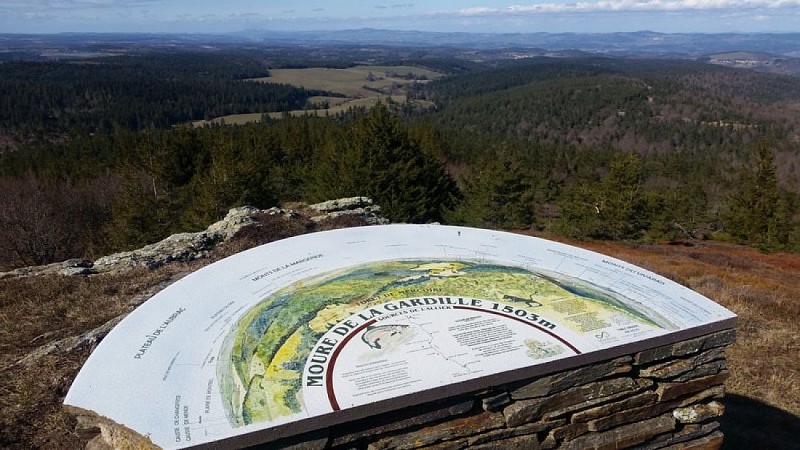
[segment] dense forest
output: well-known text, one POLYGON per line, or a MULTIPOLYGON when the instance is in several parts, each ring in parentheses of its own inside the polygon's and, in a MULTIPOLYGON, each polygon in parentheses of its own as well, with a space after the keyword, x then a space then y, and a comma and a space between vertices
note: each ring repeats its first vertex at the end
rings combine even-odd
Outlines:
POLYGON ((800 144, 800 84, 796 78, 716 67, 693 61, 598 58, 536 58, 480 64, 458 59, 414 57, 414 64, 450 74, 441 80, 420 84, 408 95, 437 105, 426 111, 396 102, 324 117, 287 117, 243 125, 192 127, 190 121, 243 112, 263 113, 303 109, 311 95, 338 95, 283 85, 246 82, 247 78, 267 76, 270 69, 303 66, 297 53, 285 60, 234 51, 227 53, 145 53, 78 61, 6 62, 0 68, 0 267, 40 264, 73 257, 93 257, 159 240, 171 233, 201 228, 222 217, 229 208, 247 203, 264 208, 293 200, 314 201, 363 194, 374 198, 392 221, 449 223, 498 228, 530 228, 585 239, 672 241, 709 238, 752 244, 766 251, 800 251, 800 144))
POLYGON ((269 76, 265 64, 252 56, 180 53, 174 54, 127 55, 104 58, 100 61, 72 62, 6 62, 0 68, 0 91, 13 94, 0 96, 0 128, 13 130, 25 137, 32 134, 41 136, 45 133, 105 130, 118 126, 128 129, 164 128, 181 123, 231 114, 258 111, 285 111, 302 108, 309 96, 325 94, 287 85, 245 82, 249 78, 269 76))

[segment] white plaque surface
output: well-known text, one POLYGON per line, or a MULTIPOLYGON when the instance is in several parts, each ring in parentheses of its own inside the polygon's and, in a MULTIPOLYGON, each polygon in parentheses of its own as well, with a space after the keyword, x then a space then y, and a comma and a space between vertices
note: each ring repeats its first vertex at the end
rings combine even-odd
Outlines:
POLYGON ((604 359, 733 326, 736 315, 695 292, 655 274, 616 259, 563 244, 503 232, 434 225, 389 225, 338 230, 305 235, 265 245, 222 260, 183 278, 143 304, 120 323, 93 352, 70 389, 64 404, 95 412, 148 437, 162 448, 183 448, 222 440, 236 446, 238 436, 255 436, 269 441, 303 428, 302 424, 332 424, 401 406, 422 392, 427 400, 445 396, 448 388, 479 388, 582 363, 604 359))

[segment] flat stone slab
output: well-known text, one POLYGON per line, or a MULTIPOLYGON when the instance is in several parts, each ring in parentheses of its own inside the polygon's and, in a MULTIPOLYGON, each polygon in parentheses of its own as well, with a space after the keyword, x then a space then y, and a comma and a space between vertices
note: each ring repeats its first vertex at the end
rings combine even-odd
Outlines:
MULTIPOLYGON (((78 414, 94 416, 164 448, 222 445, 232 447, 258 444, 408 406, 525 379, 664 346, 733 327, 737 316, 706 298, 661 276, 620 260, 559 243, 504 232, 435 225, 388 225, 337 230, 300 236, 268 244, 222 260, 181 279, 140 306, 109 333, 86 362, 65 399, 65 406, 78 414)), ((660 354, 640 357, 658 360, 660 354)))

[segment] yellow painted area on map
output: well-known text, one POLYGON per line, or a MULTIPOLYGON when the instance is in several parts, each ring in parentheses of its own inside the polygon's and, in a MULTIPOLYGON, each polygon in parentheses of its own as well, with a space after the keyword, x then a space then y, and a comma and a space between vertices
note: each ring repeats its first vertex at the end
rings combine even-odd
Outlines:
POLYGON ((257 377, 264 376, 266 370, 265 369, 263 362, 260 358, 255 358, 251 360, 251 361, 248 373, 248 379, 252 380, 257 377))
MULTIPOLYGON (((302 334, 299 328, 295 333, 294 332, 278 350, 268 367, 266 373, 266 377, 277 380, 294 379, 299 379, 300 375, 297 371, 284 368, 286 364, 297 358, 298 354, 298 349, 302 342, 302 334)), ((306 349, 305 354, 309 351, 306 349)))
MULTIPOLYGON (((530 273, 495 271, 488 271, 480 273, 472 273, 464 277, 445 277, 438 280, 433 280, 417 289, 409 288, 401 290, 401 295, 391 292, 387 293, 385 300, 414 296, 437 296, 437 290, 447 294, 484 299, 510 305, 515 308, 529 311, 579 334, 587 334, 599 329, 615 324, 638 325, 646 329, 653 326, 624 310, 598 300, 583 297, 565 290, 551 281, 530 273)), ((428 264, 425 266, 444 266, 448 263, 441 264, 428 264)))
POLYGON ((497 301, 519 308, 525 309, 574 332, 583 335, 591 333, 596 330, 614 325, 622 325, 630 327, 632 331, 636 329, 635 325, 644 329, 652 329, 652 325, 621 309, 603 302, 571 293, 545 281, 545 285, 540 284, 533 295, 528 291, 518 292, 518 297, 511 299, 507 296, 514 291, 506 289, 502 291, 505 297, 497 301))
POLYGON ((420 271, 425 271, 434 276, 452 276, 463 275, 458 270, 467 266, 465 264, 454 262, 437 262, 435 263, 423 264, 411 270, 420 271))
POLYGON ((257 379, 251 387, 245 402, 245 406, 249 413, 251 422, 271 421, 279 417, 286 416, 292 414, 291 410, 285 403, 284 398, 290 386, 268 379, 257 379))
POLYGON ((635 323, 647 328, 651 327, 633 316, 622 311, 605 304, 583 298, 573 294, 568 294, 564 296, 547 298, 543 296, 539 301, 545 305, 541 314, 556 321, 561 325, 579 334, 586 334, 598 329, 608 327, 620 320, 631 324, 635 323))
MULTIPOLYGON (((253 421, 270 420, 294 413, 286 403, 285 399, 292 386, 293 382, 300 382, 300 372, 293 370, 287 369, 285 365, 297 357, 298 349, 302 341, 302 334, 299 329, 289 337, 283 345, 279 348, 274 357, 264 372, 263 377, 258 377, 251 385, 246 404, 253 421)), ((251 374, 257 370, 253 366, 262 365, 260 358, 254 358, 251 364, 251 374)))
POLYGON ((317 314, 308 324, 309 328, 316 333, 324 333, 333 325, 360 311, 362 307, 357 305, 347 304, 335 304, 333 305, 329 305, 322 309, 317 314))

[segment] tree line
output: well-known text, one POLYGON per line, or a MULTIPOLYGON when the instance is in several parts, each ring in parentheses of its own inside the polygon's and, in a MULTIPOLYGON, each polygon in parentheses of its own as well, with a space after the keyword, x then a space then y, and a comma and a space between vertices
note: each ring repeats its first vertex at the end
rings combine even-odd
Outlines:
POLYGON ((39 264, 76 256, 95 256, 154 242, 176 232, 201 229, 222 218, 229 208, 246 204, 264 208, 272 207, 280 200, 322 201, 333 198, 361 195, 372 196, 391 220, 402 222, 438 222, 457 197, 458 188, 435 153, 415 139, 404 124, 383 105, 370 110, 353 111, 337 120, 311 117, 281 119, 259 124, 135 131, 119 129, 71 139, 53 145, 3 154, 0 163, 5 172, 0 200, 0 246, 7 264, 39 264))
POLYGON ((309 96, 329 94, 283 84, 260 83, 244 81, 249 78, 266 77, 269 73, 263 62, 250 56, 187 53, 178 54, 106 57, 80 63, 54 62, 8 62, 0 65, 0 91, 8 94, 0 95, 0 129, 22 140, 83 131, 111 130, 116 125, 127 129, 164 128, 195 120, 204 120, 226 115, 253 112, 275 112, 303 109, 309 96))

